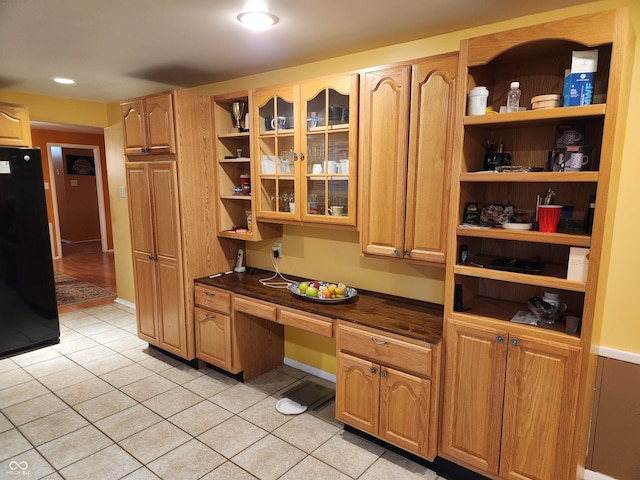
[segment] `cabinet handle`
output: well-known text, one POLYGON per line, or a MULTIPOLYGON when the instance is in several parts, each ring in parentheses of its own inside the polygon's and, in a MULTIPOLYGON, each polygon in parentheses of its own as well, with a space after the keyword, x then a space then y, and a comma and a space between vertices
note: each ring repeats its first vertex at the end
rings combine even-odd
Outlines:
POLYGON ((387 372, 383 370, 382 369, 380 373, 381 377, 385 377, 387 376, 387 372))
POLYGON ((208 292, 204 292, 206 296, 211 297, 215 297, 215 293, 208 292))
POLYGON ((370 369, 370 373, 375 374, 377 373, 377 371, 375 367, 371 367, 370 369))
POLYGON ((143 153, 147 152, 146 151, 144 147, 141 147, 141 152, 143 153))
POLYGON ((388 343, 387 341, 379 341, 374 338, 376 337, 370 337, 371 341, 378 345, 384 345, 388 343))
POLYGON ((156 261, 157 261, 157 257, 153 256, 154 255, 150 255, 148 256, 149 260, 156 261))
POLYGON ((299 156, 301 161, 304 160, 305 156, 303 152, 301 152, 299 156))
POLYGON ((510 340, 510 344, 515 347, 516 345, 517 347, 520 343, 520 342, 517 338, 513 338, 510 340))
POLYGON ((205 314, 205 320, 210 319, 215 319, 216 317, 216 315, 209 314, 205 314))
POLYGON ((405 257, 409 257, 410 253, 409 250, 404 250, 404 255, 405 257))
POLYGON ((395 257, 396 256, 399 257, 400 255, 399 251, 396 249, 395 248, 393 253, 395 257))
POLYGON ((500 343, 504 342, 504 338, 505 339, 503 335, 497 335, 496 338, 496 342, 499 343, 500 343))

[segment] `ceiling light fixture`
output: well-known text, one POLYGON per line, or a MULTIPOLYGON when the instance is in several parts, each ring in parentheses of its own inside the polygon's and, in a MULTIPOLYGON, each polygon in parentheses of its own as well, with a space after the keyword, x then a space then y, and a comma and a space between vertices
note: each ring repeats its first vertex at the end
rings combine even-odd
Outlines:
POLYGON ((254 11, 249 11, 238 14, 237 19, 248 28, 255 31, 263 31, 279 22, 279 18, 276 16, 266 12, 254 11))
POLYGON ((68 85, 75 84, 75 80, 68 78, 61 77, 57 77, 53 79, 56 83, 68 85))

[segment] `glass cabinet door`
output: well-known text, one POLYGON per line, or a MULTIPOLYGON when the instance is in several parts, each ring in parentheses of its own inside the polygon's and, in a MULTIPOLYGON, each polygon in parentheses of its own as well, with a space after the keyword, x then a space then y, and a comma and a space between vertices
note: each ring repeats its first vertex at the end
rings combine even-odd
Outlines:
POLYGON ((296 112, 294 106, 294 88, 282 88, 256 94, 257 114, 256 125, 258 133, 258 159, 257 170, 259 174, 259 190, 252 193, 257 196, 259 215, 265 218, 298 218, 300 213, 296 214, 296 207, 299 194, 296 179, 299 151, 296 147, 295 129, 296 121, 296 112))
POLYGON ((302 123, 302 150, 305 154, 305 161, 301 163, 301 188, 303 207, 302 220, 324 223, 342 223, 355 225, 356 195, 355 185, 357 134, 352 122, 357 119, 357 75, 308 82, 302 85, 301 119, 305 119, 302 123), (351 118, 354 113, 356 118, 351 118))

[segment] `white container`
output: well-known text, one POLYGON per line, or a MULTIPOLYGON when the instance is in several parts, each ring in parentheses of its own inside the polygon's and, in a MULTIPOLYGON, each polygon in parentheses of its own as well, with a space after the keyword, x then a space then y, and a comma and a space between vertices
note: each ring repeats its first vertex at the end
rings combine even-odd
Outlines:
POLYGON ((468 97, 468 115, 472 116, 475 115, 486 115, 487 101, 489 93, 487 88, 483 86, 479 86, 474 88, 469 92, 468 97))

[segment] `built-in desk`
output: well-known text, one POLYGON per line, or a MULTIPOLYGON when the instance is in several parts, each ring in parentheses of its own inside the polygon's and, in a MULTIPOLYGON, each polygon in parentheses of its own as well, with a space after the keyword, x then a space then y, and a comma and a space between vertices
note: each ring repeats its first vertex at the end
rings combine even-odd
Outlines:
MULTIPOLYGON (((249 269, 244 273, 235 273, 195 280, 196 355, 199 359, 234 373, 243 372, 245 381, 280 365, 284 358, 284 326, 288 325, 328 337, 336 337, 336 417, 343 422, 430 460, 436 455, 440 357, 443 318, 441 305, 359 290, 355 298, 342 302, 311 301, 294 295, 286 288, 271 288, 260 283, 260 279, 270 279, 272 272, 249 269)), ((307 280, 286 276, 295 281, 307 280)))
MULTIPOLYGON (((323 317, 329 321, 341 320, 382 330, 388 332, 435 344, 442 340, 443 307, 436 304, 360 290, 356 298, 340 303, 326 303, 310 301, 295 296, 287 289, 270 288, 261 284, 259 280, 271 277, 273 272, 261 270, 253 270, 243 273, 233 273, 214 278, 200 278, 196 280, 196 286, 217 288, 238 295, 270 303, 323 317)), ((286 275, 292 280, 303 281, 308 279, 286 275)))

